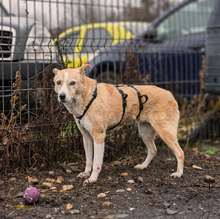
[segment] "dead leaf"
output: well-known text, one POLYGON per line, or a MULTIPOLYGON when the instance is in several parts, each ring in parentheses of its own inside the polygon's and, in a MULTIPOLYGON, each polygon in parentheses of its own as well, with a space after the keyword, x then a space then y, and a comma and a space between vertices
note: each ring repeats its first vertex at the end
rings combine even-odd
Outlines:
POLYGON ((134 180, 128 180, 127 183, 132 184, 134 184, 134 180))
POLYGON ((109 207, 112 203, 108 201, 106 201, 102 203, 102 207, 109 207))
POLYGON ((106 194, 105 193, 101 193, 97 195, 97 198, 105 198, 106 196, 106 194))
POLYGON ((3 138, 3 142, 1 142, 5 145, 8 145, 6 144, 10 141, 9 140, 5 135, 3 138))
POLYGON ((73 204, 72 206, 69 202, 66 206, 66 210, 69 210, 73 208, 73 204))
POLYGON ((16 208, 18 209, 25 208, 27 206, 25 205, 17 205, 16 208))
POLYGON ((55 182, 55 179, 50 178, 46 178, 46 181, 49 182, 55 182))
POLYGON ((40 166, 40 170, 44 170, 46 166, 43 162, 40 166))
POLYGON ((8 180, 11 182, 16 181, 16 179, 17 178, 13 177, 8 180))
POLYGON ((202 168, 196 165, 191 166, 195 169, 202 170, 202 168))
POLYGON ((197 148, 193 148, 193 150, 196 154, 199 153, 199 149, 197 148))
POLYGON ((64 180, 62 176, 58 176, 55 182, 57 184, 61 184, 64 180))
POLYGON ((73 188, 73 185, 64 185, 63 188, 64 189, 59 191, 62 192, 69 190, 73 188))
POLYGON ((121 172, 121 176, 125 176, 124 177, 128 176, 128 173, 126 172, 122 173, 121 172))
POLYGON ((215 178, 208 175, 205 175, 204 180, 205 183, 215 183, 215 178))
POLYGON ((26 179, 25 180, 29 182, 30 183, 33 179, 33 177, 28 176, 24 178, 26 179))
POLYGON ((43 182, 42 185, 42 187, 50 189, 48 188, 51 188, 53 185, 53 183, 49 182, 43 182))
POLYGON ((4 184, 6 182, 4 180, 0 179, 0 185, 4 184))
POLYGON ((166 208, 167 214, 172 215, 179 213, 177 212, 179 211, 169 209, 168 207, 167 210, 166 208))
POLYGON ((18 131, 14 131, 13 136, 14 134, 14 138, 18 139, 19 142, 20 140, 20 133, 18 131))
POLYGON ((66 173, 70 173, 68 174, 72 173, 72 171, 68 169, 67 168, 66 173))

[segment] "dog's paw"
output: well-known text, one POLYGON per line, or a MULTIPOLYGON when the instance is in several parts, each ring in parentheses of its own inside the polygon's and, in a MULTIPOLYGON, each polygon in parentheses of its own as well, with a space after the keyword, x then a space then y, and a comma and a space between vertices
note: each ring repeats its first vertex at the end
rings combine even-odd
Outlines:
POLYGON ((77 177, 80 178, 88 178, 90 176, 90 172, 81 172, 80 175, 79 173, 77 177))
POLYGON ((173 172, 170 176, 175 178, 179 178, 183 175, 180 173, 176 172, 174 174, 173 172))
POLYGON ((139 164, 135 166, 134 169, 141 170, 145 168, 146 167, 141 164, 139 164))
POLYGON ((83 186, 85 186, 89 184, 93 183, 97 181, 96 179, 92 179, 91 177, 88 179, 87 179, 83 182, 83 186))

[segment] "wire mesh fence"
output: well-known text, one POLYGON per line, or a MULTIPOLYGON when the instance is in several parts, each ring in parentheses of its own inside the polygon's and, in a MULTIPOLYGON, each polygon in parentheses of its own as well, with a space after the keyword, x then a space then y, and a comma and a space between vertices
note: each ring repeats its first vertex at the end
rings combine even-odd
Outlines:
MULTIPOLYGON (((50 165, 57 161, 83 160, 84 156, 81 136, 72 117, 61 104, 57 102, 53 87, 53 68, 76 68, 86 63, 91 65, 92 69, 86 72, 87 76, 94 78, 99 82, 122 84, 153 84, 169 90, 173 93, 179 104, 181 115, 179 126, 179 139, 185 141, 190 138, 215 139, 219 137, 219 97, 206 94, 204 90, 206 28, 214 11, 217 0, 184 1, 176 0, 125 0, 121 1, 97 0, 45 0, 0 0, 0 42, 1 46, 0 57, 0 159, 1 171, 5 171, 9 168, 22 167, 33 167, 42 163, 50 165)), ((106 152, 105 157, 110 160, 120 155, 124 150, 132 153, 135 147, 139 147, 142 143, 133 127, 127 127, 117 132, 108 132, 106 140, 106 152)))

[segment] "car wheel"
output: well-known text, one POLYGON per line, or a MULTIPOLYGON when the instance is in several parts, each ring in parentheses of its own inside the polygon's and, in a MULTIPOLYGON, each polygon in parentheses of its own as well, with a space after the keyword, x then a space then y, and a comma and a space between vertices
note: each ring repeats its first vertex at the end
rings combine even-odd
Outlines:
POLYGON ((106 83, 116 84, 120 82, 120 77, 115 73, 111 71, 106 72, 108 71, 104 72, 103 72, 99 74, 96 78, 97 82, 101 82, 106 83))

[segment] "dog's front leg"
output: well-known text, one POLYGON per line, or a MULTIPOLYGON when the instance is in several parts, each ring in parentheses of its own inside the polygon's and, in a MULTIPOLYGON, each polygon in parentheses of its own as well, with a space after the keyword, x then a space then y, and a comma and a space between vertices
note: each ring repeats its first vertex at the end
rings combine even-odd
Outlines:
POLYGON ((77 177, 80 178, 87 178, 91 175, 90 174, 92 168, 93 152, 93 140, 89 132, 82 127, 81 126, 76 119, 77 123, 77 125, 79 129, 82 134, 83 138, 83 143, 85 151, 86 159, 86 164, 85 171, 80 173, 77 177))
POLYGON ((103 134, 96 135, 94 138, 94 153, 93 168, 91 176, 86 181, 85 179, 84 184, 92 183, 97 181, 98 176, 101 171, 103 161, 104 151, 104 144, 105 134, 101 133, 103 134))
POLYGON ((80 178, 87 178, 91 175, 90 174, 92 167, 93 150, 93 142, 92 138, 88 132, 83 132, 83 141, 85 152, 86 158, 86 162, 85 171, 80 173, 77 177, 80 178))

